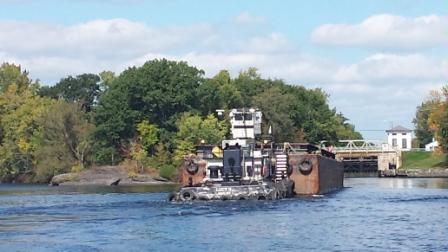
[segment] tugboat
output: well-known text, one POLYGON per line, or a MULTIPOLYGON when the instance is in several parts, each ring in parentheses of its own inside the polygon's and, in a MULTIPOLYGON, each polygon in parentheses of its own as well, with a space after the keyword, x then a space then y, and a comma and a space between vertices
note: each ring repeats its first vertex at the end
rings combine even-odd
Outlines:
MULTIPOLYGON (((179 177, 181 188, 176 192, 169 195, 169 201, 216 200, 269 200, 289 198, 299 195, 316 195, 328 193, 343 187, 343 166, 341 162, 336 160, 334 154, 318 146, 306 143, 275 143, 271 141, 272 137, 268 137, 261 142, 256 141, 256 136, 261 136, 262 112, 257 109, 232 109, 229 113, 232 139, 223 140, 221 146, 201 145, 196 147, 196 153, 185 156, 183 164, 180 168, 179 177)), ((217 116, 222 116, 224 111, 220 110, 217 116)))

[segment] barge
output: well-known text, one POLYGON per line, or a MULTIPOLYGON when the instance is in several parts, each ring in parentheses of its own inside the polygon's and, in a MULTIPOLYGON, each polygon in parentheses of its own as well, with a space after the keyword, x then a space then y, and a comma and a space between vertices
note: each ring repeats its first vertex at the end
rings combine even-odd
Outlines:
POLYGON ((232 109, 229 114, 231 126, 232 139, 223 140, 221 146, 201 145, 196 147, 196 153, 185 156, 179 172, 179 181, 181 185, 179 190, 169 195, 169 201, 216 200, 269 200, 289 198, 301 195, 316 195, 328 193, 343 188, 343 166, 341 162, 336 160, 334 154, 321 147, 306 143, 274 143, 269 136, 262 140, 261 131, 262 112, 256 109, 232 109))

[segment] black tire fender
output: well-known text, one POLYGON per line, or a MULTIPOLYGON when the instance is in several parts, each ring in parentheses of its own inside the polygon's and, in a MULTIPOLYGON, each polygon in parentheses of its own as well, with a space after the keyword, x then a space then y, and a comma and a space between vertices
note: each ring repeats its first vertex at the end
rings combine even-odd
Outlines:
POLYGON ((196 199, 196 195, 193 190, 192 190, 186 189, 188 190, 182 190, 180 194, 179 193, 179 198, 183 201, 189 201, 194 200, 196 199))
POLYGON ((311 160, 307 158, 306 158, 302 160, 299 165, 298 168, 301 174, 305 175, 309 175, 312 171, 313 167, 311 160))
POLYGON ((173 192, 171 192, 168 196, 168 201, 171 202, 176 200, 178 196, 177 197, 177 193, 173 192))
POLYGON ((185 162, 185 168, 187 172, 191 175, 195 175, 198 171, 198 165, 193 162, 194 161, 188 160, 190 161, 185 162))

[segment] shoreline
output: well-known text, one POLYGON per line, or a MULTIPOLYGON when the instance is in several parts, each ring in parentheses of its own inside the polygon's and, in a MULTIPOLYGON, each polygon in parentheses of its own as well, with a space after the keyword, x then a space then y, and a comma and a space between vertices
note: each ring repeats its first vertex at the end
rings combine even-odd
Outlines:
POLYGON ((448 178, 448 167, 438 167, 436 168, 399 168, 395 170, 392 170, 380 171, 379 176, 382 177, 394 177, 415 178, 448 178))
POLYGON ((137 174, 130 176, 124 167, 116 166, 97 166, 80 172, 60 174, 53 177, 49 183, 52 186, 81 186, 85 185, 100 186, 115 186, 138 185, 173 185, 177 184, 174 182, 156 175, 144 173, 145 174, 137 174))

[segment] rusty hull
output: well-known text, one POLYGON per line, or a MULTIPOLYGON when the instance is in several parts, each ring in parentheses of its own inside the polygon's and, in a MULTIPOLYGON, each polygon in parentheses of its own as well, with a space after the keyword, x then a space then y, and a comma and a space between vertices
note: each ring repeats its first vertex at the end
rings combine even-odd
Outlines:
POLYGON ((289 164, 292 169, 289 177, 294 183, 294 192, 298 195, 303 195, 324 194, 339 189, 343 187, 344 170, 341 162, 322 156, 315 154, 289 153, 289 164), (311 167, 310 171, 302 168, 306 168, 311 167))
POLYGON ((185 187, 190 186, 201 186, 204 178, 206 174, 206 162, 202 160, 200 161, 199 161, 197 165, 198 169, 196 173, 192 174, 188 172, 185 168, 185 164, 181 167, 180 171, 181 171, 179 178, 179 181, 181 185, 185 187))

